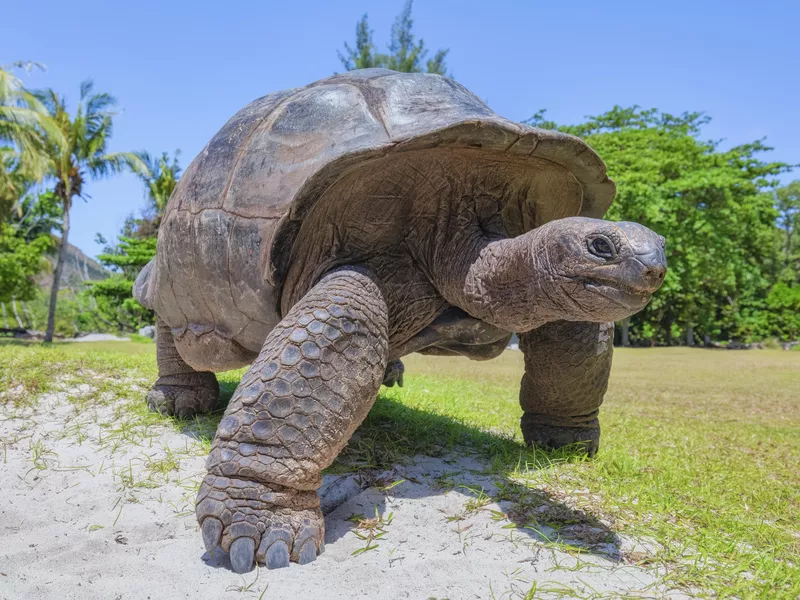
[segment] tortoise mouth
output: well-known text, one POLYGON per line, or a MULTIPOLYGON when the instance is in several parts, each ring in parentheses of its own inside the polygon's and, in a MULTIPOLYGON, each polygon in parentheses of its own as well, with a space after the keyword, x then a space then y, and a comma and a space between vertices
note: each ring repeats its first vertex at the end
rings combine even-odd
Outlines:
POLYGON ((651 293, 641 290, 637 290, 631 287, 626 287, 597 280, 589 280, 584 282, 584 288, 590 291, 606 298, 628 310, 632 310, 637 311, 643 308, 649 301, 651 297, 651 293))

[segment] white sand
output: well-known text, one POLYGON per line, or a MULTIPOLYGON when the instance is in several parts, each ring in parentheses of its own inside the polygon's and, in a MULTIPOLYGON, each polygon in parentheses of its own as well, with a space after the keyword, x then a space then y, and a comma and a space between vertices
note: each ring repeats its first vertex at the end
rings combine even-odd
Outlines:
MULTIPOLYGON (((531 530, 509 528, 506 519, 494 520, 492 511, 508 511, 508 503, 490 504, 457 520, 448 519, 465 512, 465 504, 476 496, 461 486, 496 492, 495 481, 481 474, 484 465, 471 458, 445 460, 420 457, 415 463, 378 476, 383 483, 406 480, 385 492, 375 487, 361 490, 365 477, 327 477, 324 497, 327 531, 326 552, 312 564, 273 571, 262 568, 240 577, 229 570, 227 556, 205 556, 193 511, 194 491, 204 472, 201 444, 187 435, 160 426, 149 430, 150 438, 122 440, 126 425, 124 402, 107 397, 104 406, 77 411, 65 392, 46 395, 31 409, 15 410, 0 397, 0 560, 0 598, 108 599, 223 598, 307 599, 402 598, 523 598, 535 581, 539 591, 564 585, 582 595, 603 594, 613 597, 638 591, 641 597, 663 597, 656 584, 659 573, 624 564, 618 557, 633 542, 601 543, 579 557, 547 547, 531 530), (353 552, 365 546, 347 518, 357 512, 372 516, 376 507, 385 520, 393 517, 376 549, 353 556, 353 552), (159 477, 158 461, 171 455, 180 467, 159 477), (443 475, 456 486, 441 487, 433 479, 443 475)), ((69 392, 74 397, 90 390, 86 384, 69 392)), ((588 534, 606 535, 602 527, 588 534)))
POLYGON ((118 336, 112 334, 100 333, 91 333, 89 334, 75 338, 67 338, 61 341, 74 343, 77 342, 85 343, 94 342, 105 342, 110 341, 129 342, 131 338, 118 336))

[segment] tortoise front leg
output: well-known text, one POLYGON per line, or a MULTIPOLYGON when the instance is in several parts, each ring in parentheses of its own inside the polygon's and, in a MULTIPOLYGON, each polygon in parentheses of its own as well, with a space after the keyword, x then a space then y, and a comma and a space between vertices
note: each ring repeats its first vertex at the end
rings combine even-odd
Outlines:
POLYGON ((577 443, 582 444, 590 455, 595 454, 599 446, 600 430, 598 415, 600 406, 607 388, 613 353, 613 323, 557 321, 519 335, 520 349, 524 353, 525 371, 521 384, 520 401, 524 413, 521 419, 521 427, 526 444, 533 444, 553 449, 577 443))
POLYGON ((219 545, 230 554, 233 569, 240 573, 250 570, 255 559, 271 568, 288 566, 290 560, 303 564, 314 560, 323 547, 324 525, 316 490, 321 484, 321 470, 330 465, 369 411, 377 395, 388 361, 388 319, 386 301, 377 285, 366 271, 349 268, 328 273, 285 317, 268 336, 259 356, 241 381, 218 428, 207 463, 208 472, 198 492, 196 512, 208 551, 219 545))

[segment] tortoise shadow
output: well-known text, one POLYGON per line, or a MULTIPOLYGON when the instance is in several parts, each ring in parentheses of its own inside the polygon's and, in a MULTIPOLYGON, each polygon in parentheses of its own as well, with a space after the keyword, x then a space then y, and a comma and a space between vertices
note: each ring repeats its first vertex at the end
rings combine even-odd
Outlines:
MULTIPOLYGON (((383 392, 378 397, 370 413, 333 464, 325 472, 325 482, 320 492, 326 517, 327 542, 331 543, 352 531, 357 523, 348 520, 347 507, 385 514, 387 494, 394 498, 417 499, 455 492, 465 495, 465 501, 490 498, 522 534, 537 542, 567 546, 571 549, 596 554, 617 562, 622 561, 620 537, 595 515, 570 506, 552 492, 522 484, 512 473, 518 469, 529 472, 549 469, 559 464, 589 460, 584 454, 568 449, 553 452, 526 447, 506 434, 483 430, 453 417, 409 407, 383 392), (402 479, 405 483, 391 486, 402 479)), ((238 378, 224 377, 220 379, 220 401, 212 414, 181 424, 183 434, 198 439, 210 440, 238 383, 238 378)))
POLYGON ((595 515, 571 506, 553 492, 523 484, 514 473, 518 469, 525 472, 545 470, 564 463, 590 460, 584 453, 571 449, 552 451, 527 447, 507 435, 486 431, 449 416, 416 409, 381 394, 364 422, 326 474, 327 487, 334 481, 332 475, 339 475, 338 490, 331 495, 324 485, 321 491, 328 532, 325 540, 330 543, 347 534, 355 526, 339 508, 345 504, 383 515, 387 511, 386 498, 420 499, 454 492, 461 494, 474 505, 484 502, 497 504, 507 520, 516 525, 516 531, 525 535, 533 541, 599 555, 616 562, 622 561, 621 538, 595 515))

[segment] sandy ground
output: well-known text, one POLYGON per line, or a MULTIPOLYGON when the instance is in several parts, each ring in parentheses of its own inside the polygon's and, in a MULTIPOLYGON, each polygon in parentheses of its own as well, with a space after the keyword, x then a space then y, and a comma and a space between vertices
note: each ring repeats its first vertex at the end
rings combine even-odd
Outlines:
POLYGON ((131 338, 118 336, 112 334, 96 333, 91 333, 84 336, 76 338, 68 338, 63 340, 63 342, 69 342, 73 343, 78 342, 82 343, 91 342, 112 341, 129 342, 131 338))
POLYGON ((194 492, 204 472, 203 445, 188 435, 160 425, 143 429, 128 422, 123 401, 107 396, 100 405, 75 403, 92 388, 84 386, 44 396, 30 408, 12 409, 10 403, 0 403, 0 598, 144 599, 187 598, 345 599, 524 598, 536 583, 538 597, 605 596, 663 597, 657 582, 660 573, 626 564, 625 554, 646 551, 646 546, 612 534, 600 524, 580 530, 580 539, 593 541, 584 554, 563 552, 529 529, 514 528, 504 516, 510 505, 482 499, 497 493, 497 482, 484 473, 485 465, 471 457, 421 458, 382 474, 327 476, 322 493, 327 525, 326 552, 312 564, 271 571, 261 568, 242 577, 230 571, 227 555, 207 556, 193 514, 194 492), (350 517, 357 513, 373 518, 377 510, 383 535, 366 551, 365 533, 350 517))

